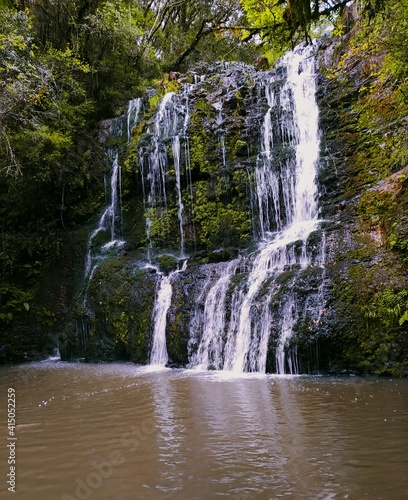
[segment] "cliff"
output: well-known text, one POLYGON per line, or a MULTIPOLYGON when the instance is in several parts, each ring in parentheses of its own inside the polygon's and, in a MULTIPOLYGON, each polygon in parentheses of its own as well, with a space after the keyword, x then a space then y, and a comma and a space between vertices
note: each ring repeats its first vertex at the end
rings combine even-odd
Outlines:
POLYGON ((4 324, 3 361, 33 360, 59 344, 63 359, 95 361, 131 360, 137 363, 149 363, 158 314, 156 301, 165 276, 171 276, 171 300, 166 315, 168 365, 231 369, 239 365, 238 338, 247 341, 240 367, 246 371, 318 373, 352 372, 404 375, 408 370, 407 205, 406 127, 408 115, 404 75, 387 78, 403 56, 377 41, 386 28, 362 25, 358 18, 349 21, 340 37, 323 38, 316 46, 315 93, 318 110, 318 154, 315 179, 316 193, 306 193, 318 204, 302 221, 314 220, 313 227, 277 249, 267 247, 298 219, 297 163, 299 140, 297 127, 286 123, 295 116, 292 91, 287 91, 288 65, 282 60, 272 70, 262 71, 242 63, 218 63, 207 68, 205 74, 171 74, 145 95, 129 104, 126 114, 102 124, 85 156, 97 181, 82 208, 87 223, 58 234, 58 248, 43 267, 39 258, 31 266, 37 282, 28 296, 16 297, 15 315, 2 317, 4 324), (270 264, 263 269, 261 259, 263 254, 270 264), (271 136, 264 135, 270 123, 271 136), (114 161, 119 169, 113 177, 114 161))

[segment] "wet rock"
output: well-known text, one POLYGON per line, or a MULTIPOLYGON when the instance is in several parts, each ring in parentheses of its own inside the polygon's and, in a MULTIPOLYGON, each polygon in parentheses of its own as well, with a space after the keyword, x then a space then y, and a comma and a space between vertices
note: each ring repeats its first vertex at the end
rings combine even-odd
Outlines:
POLYGON ((158 265, 160 271, 166 274, 166 275, 173 271, 177 269, 179 265, 179 260, 175 257, 173 255, 165 254, 164 255, 160 255, 156 257, 153 261, 153 263, 158 265))
POLYGON ((230 247, 231 248, 223 248, 217 249, 210 253, 208 259, 210 263, 224 262, 227 261, 232 260, 237 256, 238 252, 238 250, 230 247))

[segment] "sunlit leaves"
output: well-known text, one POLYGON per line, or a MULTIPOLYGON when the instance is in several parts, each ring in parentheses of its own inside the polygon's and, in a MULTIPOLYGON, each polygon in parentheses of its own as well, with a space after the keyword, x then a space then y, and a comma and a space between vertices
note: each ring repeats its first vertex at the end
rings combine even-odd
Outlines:
POLYGON ((346 6, 349 2, 345 0, 275 0, 269 1, 241 0, 248 22, 247 37, 255 35, 260 37, 261 43, 274 48, 284 48, 304 40, 309 41, 314 33, 318 32, 338 15, 346 6))

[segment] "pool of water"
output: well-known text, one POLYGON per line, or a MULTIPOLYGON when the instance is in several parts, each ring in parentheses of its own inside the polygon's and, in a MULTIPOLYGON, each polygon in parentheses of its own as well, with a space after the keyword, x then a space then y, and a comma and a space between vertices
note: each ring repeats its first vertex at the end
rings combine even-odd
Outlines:
POLYGON ((16 493, 9 498, 49 500, 214 499, 226 497, 239 500, 262 499, 408 499, 408 379, 343 377, 263 376, 250 375, 235 377, 228 373, 162 369, 156 370, 131 364, 105 364, 93 365, 45 362, 0 368, 0 432, 0 498, 7 498, 10 449, 6 445, 12 442, 7 429, 7 390, 12 387, 16 393, 16 493))

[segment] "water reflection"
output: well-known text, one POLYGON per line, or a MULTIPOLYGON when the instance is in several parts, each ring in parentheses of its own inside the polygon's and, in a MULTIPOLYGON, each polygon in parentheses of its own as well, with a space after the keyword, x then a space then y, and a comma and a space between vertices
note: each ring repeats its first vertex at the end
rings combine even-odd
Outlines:
MULTIPOLYGON (((244 375, 236 378, 227 373, 167 370, 153 371, 132 365, 80 365, 61 363, 40 363, 0 369, 0 389, 4 395, 10 385, 17 390, 18 447, 17 492, 14 498, 79 500, 86 499, 206 499, 226 497, 238 500, 287 498, 298 499, 355 499, 406 498, 408 491, 408 381, 367 378, 323 378, 244 375)), ((7 450, 4 445, 0 450, 0 463, 7 464, 7 450)), ((3 423, 0 430, 2 443, 6 441, 6 428, 3 423)), ((7 493, 7 485, 4 479, 0 485, 0 495, 7 493)), ((0 411, 0 422, 5 422, 6 410, 4 406, 0 411)))

